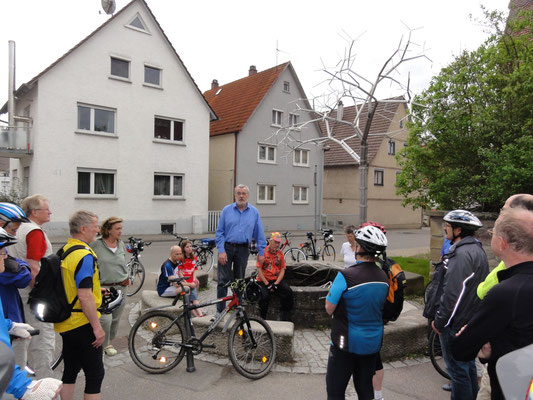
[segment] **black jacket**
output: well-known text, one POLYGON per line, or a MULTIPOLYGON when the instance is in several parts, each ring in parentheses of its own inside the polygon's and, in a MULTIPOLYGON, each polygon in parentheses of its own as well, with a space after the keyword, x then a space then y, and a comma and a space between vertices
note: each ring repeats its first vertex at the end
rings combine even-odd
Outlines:
MULTIPOLYGON (((528 261, 498 272, 499 283, 490 290, 482 302, 477 312, 469 322, 465 330, 452 342, 452 356, 458 360, 469 360, 474 358, 485 343, 490 342, 491 346, 491 356, 489 360, 489 374, 491 378, 491 385, 494 391, 495 369, 496 361, 502 356, 512 351, 526 346, 533 343, 533 261, 528 261)), ((503 399, 503 395, 494 397, 503 399)))
POLYGON ((471 318, 480 301, 476 294, 477 287, 485 278, 488 274, 488 263, 486 255, 480 242, 470 235, 451 246, 449 251, 436 267, 432 285, 424 311, 424 317, 435 320, 435 326, 439 331, 446 327, 458 330, 471 318))

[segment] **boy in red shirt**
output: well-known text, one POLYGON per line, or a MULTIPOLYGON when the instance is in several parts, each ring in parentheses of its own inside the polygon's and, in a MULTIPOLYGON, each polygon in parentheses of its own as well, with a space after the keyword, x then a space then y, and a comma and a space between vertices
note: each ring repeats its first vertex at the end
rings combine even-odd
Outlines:
POLYGON ((281 311, 280 320, 285 321, 290 321, 293 304, 293 294, 289 285, 283 280, 286 266, 283 253, 279 249, 281 241, 281 234, 275 231, 271 236, 269 243, 264 253, 264 259, 262 263, 257 262, 258 274, 258 281, 261 291, 261 298, 259 301, 260 314, 263 319, 266 319, 271 294, 276 292, 279 296, 281 301, 281 311))

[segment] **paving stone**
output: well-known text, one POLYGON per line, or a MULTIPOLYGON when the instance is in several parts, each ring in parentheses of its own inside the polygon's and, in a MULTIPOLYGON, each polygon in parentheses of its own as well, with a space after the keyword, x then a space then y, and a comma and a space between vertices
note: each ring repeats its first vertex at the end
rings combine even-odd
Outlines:
POLYGON ((407 365, 408 366, 412 366, 420 364, 420 362, 418 360, 414 359, 406 359, 401 361, 407 365))
POLYGON ((124 365, 124 362, 121 360, 111 360, 113 361, 108 361, 104 363, 110 367, 115 367, 119 366, 124 365))
POLYGON ((308 374, 310 371, 311 370, 307 367, 297 366, 291 369, 291 372, 295 373, 308 374))
POLYGON ((407 365, 403 363, 404 362, 397 360, 399 361, 394 361, 390 362, 390 365, 394 368, 399 368, 404 367, 407 365))

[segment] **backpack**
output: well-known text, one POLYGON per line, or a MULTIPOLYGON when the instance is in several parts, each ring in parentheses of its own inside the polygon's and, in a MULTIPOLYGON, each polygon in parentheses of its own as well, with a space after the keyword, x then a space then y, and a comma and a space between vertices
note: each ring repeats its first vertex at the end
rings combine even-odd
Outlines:
POLYGON ((45 322, 56 323, 64 321, 69 318, 72 312, 82 310, 72 310, 78 298, 77 294, 71 304, 69 303, 65 292, 61 268, 61 263, 68 255, 74 251, 87 248, 82 245, 74 245, 64 252, 62 247, 56 254, 52 254, 41 259, 41 265, 40 270, 36 277, 34 286, 29 295, 28 303, 31 310, 38 320, 45 322))
POLYGON ((399 265, 394 260, 387 258, 382 265, 383 271, 387 274, 389 281, 389 291, 384 305, 383 314, 383 319, 385 323, 396 320, 400 315, 403 308, 404 298, 404 291, 407 284, 405 273, 399 265))

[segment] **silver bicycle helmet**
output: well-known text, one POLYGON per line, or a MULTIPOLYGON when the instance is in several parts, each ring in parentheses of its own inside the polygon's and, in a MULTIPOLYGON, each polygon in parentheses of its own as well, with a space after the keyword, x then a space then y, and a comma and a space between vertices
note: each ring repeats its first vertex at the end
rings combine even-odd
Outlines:
POLYGON ((376 227, 371 225, 367 225, 362 227, 355 232, 355 239, 358 244, 364 249, 365 253, 375 255, 379 253, 383 253, 386 249, 388 243, 385 235, 380 229, 376 227))
POLYGON ((17 243, 17 239, 13 236, 8 233, 2 228, 0 228, 0 249, 14 244, 17 243))
POLYGON ((18 205, 6 202, 0 202, 0 220, 7 223, 12 222, 29 222, 29 220, 24 212, 18 205))
POLYGON ((124 300, 124 296, 122 290, 118 290, 111 286, 108 293, 102 296, 102 303, 98 310, 103 314, 110 314, 114 311, 119 307, 120 307, 124 300))
POLYGON ((459 209, 448 212, 444 217, 443 220, 453 226, 464 228, 470 230, 476 230, 482 227, 482 223, 475 215, 468 211, 459 209))

